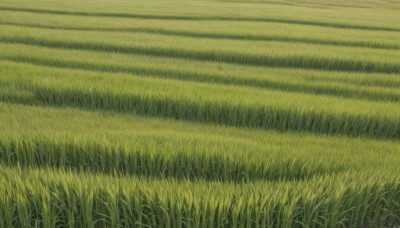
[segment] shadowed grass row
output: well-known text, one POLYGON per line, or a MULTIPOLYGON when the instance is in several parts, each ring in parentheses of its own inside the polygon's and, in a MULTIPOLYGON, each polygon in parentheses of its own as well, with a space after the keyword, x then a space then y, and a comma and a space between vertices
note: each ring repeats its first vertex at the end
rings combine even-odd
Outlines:
POLYGON ((73 106, 82 108, 110 110, 122 112, 136 113, 144 115, 186 120, 242 127, 273 129, 284 131, 308 132, 330 134, 337 134, 383 138, 400 138, 400 125, 399 108, 397 104, 348 100, 291 93, 286 93, 260 90, 229 86, 222 86, 138 77, 114 74, 114 78, 107 74, 95 73, 29 66, 25 64, 3 63, 2 65, 0 79, 3 85, 1 99, 5 101, 60 106, 73 106))
POLYGON ((200 16, 178 15, 169 15, 143 14, 125 13, 91 12, 56 10, 48 9, 30 8, 20 7, 22 8, 0 6, 0 10, 6 11, 27 12, 31 13, 50 14, 60 15, 83 16, 100 17, 127 18, 144 19, 167 20, 184 20, 207 21, 211 21, 215 20, 220 21, 239 21, 262 22, 268 22, 288 24, 301 25, 306 25, 326 27, 334 28, 351 29, 369 30, 382 31, 392 31, 399 32, 400 28, 396 27, 384 26, 380 26, 362 25, 326 22, 300 20, 284 18, 272 18, 250 17, 239 17, 219 16, 215 15, 209 16, 200 16))
POLYGON ((179 60, 167 58, 147 58, 140 56, 131 56, 116 54, 110 59, 110 55, 95 52, 79 51, 70 51, 23 45, 10 45, 0 44, 0 59, 45 66, 69 69, 75 69, 115 73, 128 73, 137 75, 193 81, 262 88, 286 91, 290 91, 344 97, 359 99, 396 102, 400 101, 400 90, 396 88, 400 85, 400 78, 394 75, 376 74, 323 73, 322 72, 260 68, 256 69, 249 67, 231 65, 179 60))
MULTIPOLYGON (((236 227, 241 225, 248 227, 326 227, 392 226, 399 223, 400 187, 398 177, 399 141, 386 141, 254 131, 127 116, 101 112, 85 112, 80 110, 33 107, 0 103, 0 131, 2 158, 0 173, 0 226, 5 227, 65 226, 102 227, 143 227, 150 226, 173 227, 181 226, 202 227, 236 227), (223 167, 229 167, 229 157, 236 164, 242 163, 253 175, 261 170, 250 166, 256 161, 265 166, 276 167, 283 172, 277 172, 275 177, 286 182, 259 182, 255 176, 248 176, 251 183, 238 185, 211 181, 205 174, 218 175, 217 181, 224 178, 223 167), (129 157, 129 148, 146 149, 141 164, 123 160, 129 157), (315 173, 304 180, 285 178, 285 174, 301 174, 301 167, 315 173), (128 177, 129 170, 142 170, 149 164, 149 173, 142 173, 142 177, 128 177), (173 158, 174 153, 180 157, 170 163, 179 167, 172 167, 165 163, 152 163, 151 161, 173 158), (200 166, 209 164, 206 171, 196 173, 200 179, 186 176, 200 166), (228 159, 222 164, 214 159, 223 156, 228 159), (301 166, 291 166, 288 162, 298 160, 301 166), (42 169, 19 168, 24 166, 37 167, 42 169), (168 175, 169 169, 175 170, 174 175, 168 175), (162 166, 168 168, 161 171, 156 166, 162 166), (91 172, 78 174, 78 170, 91 172), (197 181, 176 180, 183 178, 197 181), (162 175, 150 175, 159 171, 162 175), (153 177, 169 177, 163 180, 153 177), (213 169, 216 173, 211 173, 208 169, 213 169), (186 155, 192 159, 185 160, 186 155)), ((243 173, 232 172, 228 182, 241 178, 243 173)))
POLYGON ((61 90, 55 90, 49 87, 45 88, 34 88, 32 92, 36 95, 32 101, 33 104, 46 104, 58 106, 70 106, 93 109, 98 109, 113 110, 123 112, 130 112, 144 115, 186 120, 199 122, 220 124, 231 126, 257 128, 272 129, 284 131, 308 132, 328 134, 340 134, 352 136, 363 136, 381 138, 400 138, 400 122, 398 118, 387 118, 376 116, 355 113, 331 114, 318 111, 311 111, 274 107, 230 105, 229 103, 199 103, 191 101, 177 100, 166 97, 152 97, 124 95, 115 95, 114 93, 88 92, 73 89, 61 90))
MULTIPOLYGON (((298 83, 304 85, 311 85, 314 83, 322 83, 321 87, 325 83, 342 85, 340 87, 355 86, 363 90, 363 86, 372 88, 376 87, 381 88, 381 87, 397 89, 400 88, 400 78, 395 74, 361 73, 349 72, 308 70, 277 68, 260 67, 190 60, 186 60, 164 57, 156 57, 137 55, 128 55, 115 53, 91 51, 69 50, 43 47, 32 45, 12 44, 0 43, 1 57, 6 58, 29 62, 30 58, 34 63, 33 59, 42 64, 56 62, 71 62, 70 67, 74 66, 80 67, 78 60, 82 63, 89 63, 99 67, 103 66, 105 71, 110 68, 109 65, 113 65, 115 70, 132 68, 132 74, 134 69, 148 69, 149 73, 160 74, 166 74, 169 72, 180 75, 183 80, 186 73, 190 79, 191 74, 197 73, 195 77, 215 77, 228 79, 245 81, 245 79, 257 81, 261 82, 270 79, 275 82, 281 81, 298 83)), ((52 65, 56 67, 62 67, 62 65, 52 65)), ((147 72, 143 70, 139 72, 143 74, 147 72)), ((97 70, 94 67, 88 69, 97 70)), ((217 81, 217 79, 213 80, 209 81, 217 81)))
POLYGON ((345 46, 353 47, 374 48, 379 49, 398 50, 400 49, 400 45, 392 44, 376 43, 361 41, 348 41, 326 40, 311 38, 305 38, 281 36, 275 36, 249 35, 216 33, 198 32, 194 32, 182 30, 181 31, 177 30, 160 29, 148 28, 110 28, 88 27, 59 26, 51 25, 40 25, 29 23, 4 22, 0 25, 5 25, 18 26, 28 28, 50 29, 72 31, 85 31, 108 32, 118 32, 141 33, 157 34, 162 35, 178 36, 196 38, 224 39, 239 40, 268 41, 288 42, 293 43, 299 43, 319 45, 345 46))
POLYGON ((165 7, 165 1, 161 0, 154 0, 144 3, 141 1, 122 1, 117 4, 108 0, 101 0, 96 4, 74 0, 66 2, 58 0, 42 0, 34 2, 24 0, 20 0, 16 2, 2 2, 1 6, 5 8, 20 9, 33 9, 33 11, 52 11, 56 14, 48 14, 51 15, 57 15, 57 12, 69 12, 87 15, 100 14, 106 14, 110 16, 104 19, 111 19, 113 14, 120 15, 147 15, 151 18, 157 18, 167 19, 170 17, 183 18, 202 18, 206 19, 231 18, 238 20, 242 18, 248 18, 266 20, 270 19, 283 22, 288 21, 310 22, 314 24, 348 25, 352 26, 393 28, 399 29, 399 20, 397 16, 399 7, 397 3, 392 1, 379 0, 367 1, 357 0, 349 2, 339 1, 314 0, 291 2, 293 1, 270 1, 266 2, 254 1, 207 1, 187 2, 179 0, 169 0, 168 5, 170 7, 165 7))
POLYGON ((128 54, 135 54, 203 61, 211 61, 256 66, 265 66, 299 68, 310 69, 352 71, 392 73, 400 73, 400 56, 397 51, 344 47, 346 48, 322 46, 293 44, 289 43, 252 41, 253 42, 226 40, 222 42, 217 40, 199 39, 180 37, 162 36, 154 34, 132 33, 134 34, 98 32, 89 32, 75 31, 71 32, 60 30, 35 29, 27 28, 22 29, 15 26, 2 26, 5 32, 0 37, 0 42, 34 45, 65 49, 74 49, 107 52, 116 52, 128 54))
POLYGON ((132 137, 130 145, 119 144, 115 145, 93 141, 52 139, 44 137, 28 138, 19 137, 5 138, 0 139, 0 159, 2 164, 8 166, 47 167, 71 169, 96 173, 117 173, 121 175, 135 175, 149 177, 184 179, 196 180, 200 179, 233 182, 261 180, 298 180, 310 178, 313 176, 342 171, 340 166, 324 167, 314 161, 307 162, 261 152, 258 148, 246 147, 242 145, 229 146, 224 143, 212 143, 205 141, 176 139, 165 137, 148 136, 132 137), (244 150, 252 154, 252 159, 242 153, 244 150))
MULTIPOLYGON (((297 80, 277 79, 273 76, 269 77, 250 78, 248 74, 247 76, 239 75, 240 76, 221 74, 210 74, 193 71, 171 70, 149 66, 148 68, 132 66, 111 64, 109 63, 99 64, 74 60, 56 60, 53 58, 34 58, 22 56, 8 56, 4 57, 0 56, 0 60, 11 61, 19 63, 26 63, 40 66, 53 67, 65 69, 73 69, 93 71, 102 73, 106 72, 113 73, 126 73, 133 74, 137 76, 148 76, 158 78, 165 78, 199 82, 213 83, 229 85, 246 86, 284 91, 326 95, 339 97, 378 101, 400 102, 400 90, 388 88, 382 88, 347 85, 343 83, 325 82, 318 82, 313 84, 304 82, 304 79, 297 80)), ((387 83, 382 79, 381 84, 387 83)))
POLYGON ((47 169, 41 170, 16 168, 11 169, 0 166, 0 206, 0 226, 5 227, 43 227, 47 228, 59 226, 72 227, 189 227, 310 227, 329 227, 392 226, 400 222, 400 187, 398 177, 380 171, 362 174, 345 174, 338 176, 326 176, 315 178, 305 182, 270 183, 260 182, 239 185, 199 182, 179 182, 172 180, 154 180, 76 173, 68 171, 47 169))
POLYGON ((203 21, 181 20, 162 20, 115 18, 90 17, 66 15, 42 14, 10 11, 3 11, 0 15, 0 23, 3 25, 13 25, 38 28, 91 31, 120 32, 141 32, 179 36, 184 36, 201 38, 224 39, 280 41, 284 42, 307 43, 324 45, 347 46, 356 46, 368 48, 398 49, 400 45, 397 32, 373 31, 366 31, 331 28, 324 28, 306 25, 295 25, 265 22, 267 23, 225 21, 203 21))
MULTIPOLYGON (((258 166, 264 169, 275 166, 279 163, 288 164, 293 161, 301 164, 311 172, 318 170, 329 173, 344 170, 364 170, 366 167, 376 169, 383 166, 389 171, 398 166, 399 141, 346 138, 342 137, 318 136, 311 134, 295 134, 241 129, 188 122, 118 114, 111 112, 102 112, 84 111, 68 108, 39 107, 0 103, 0 136, 3 147, 2 158, 10 164, 16 164, 20 161, 26 165, 31 164, 37 166, 74 166, 68 157, 74 160, 84 159, 77 164, 86 163, 85 169, 104 170, 112 171, 116 167, 122 172, 125 167, 119 164, 131 161, 123 161, 120 157, 125 156, 138 157, 142 155, 154 161, 158 159, 168 161, 178 156, 200 158, 188 161, 197 163, 196 167, 205 166, 199 160, 207 162, 213 160, 220 161, 224 160, 231 165, 236 164, 242 167, 247 165, 258 166), (107 168, 103 163, 112 166, 107 168), (101 155, 95 155, 97 150, 101 155), (99 158, 99 162, 94 161, 99 158)), ((292 176, 301 176, 302 170, 298 175, 293 168, 292 176)), ((279 168, 284 171, 287 167, 283 165, 279 168)), ((139 168, 130 166, 126 170, 139 168)), ((153 161, 154 166, 162 165, 153 161)), ((75 169, 80 169, 80 165, 75 165, 75 169)), ((259 172, 258 168, 250 172, 259 172)), ((284 177, 286 172, 280 172, 284 177)))

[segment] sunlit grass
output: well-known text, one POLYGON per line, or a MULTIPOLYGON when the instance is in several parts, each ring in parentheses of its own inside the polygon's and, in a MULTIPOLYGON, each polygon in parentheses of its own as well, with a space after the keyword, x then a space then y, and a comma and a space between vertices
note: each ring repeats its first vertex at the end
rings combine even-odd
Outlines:
POLYGON ((397 227, 400 223, 400 38, 399 4, 393 1, 375 0, 334 1, 322 0, 287 1, 253 0, 240 1, 200 0, 123 0, 119 1, 99 0, 1 0, 0 5, 0 227, 247 227, 397 227))

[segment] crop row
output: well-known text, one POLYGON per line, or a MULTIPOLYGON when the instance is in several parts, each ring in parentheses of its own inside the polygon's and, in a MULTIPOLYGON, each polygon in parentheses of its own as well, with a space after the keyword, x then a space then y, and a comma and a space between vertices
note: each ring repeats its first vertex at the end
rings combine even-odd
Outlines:
MULTIPOLYGON (((400 78, 395 74, 361 73, 351 72, 329 71, 307 70, 284 68, 246 66, 234 64, 209 62, 162 57, 157 57, 138 55, 130 55, 108 52, 103 52, 50 48, 33 45, 12 44, 0 43, 1 53, 2 57, 16 60, 33 59, 43 60, 42 63, 54 61, 65 62, 70 61, 78 66, 77 59, 84 63, 90 63, 99 66, 107 66, 111 64, 118 70, 121 67, 129 68, 150 69, 154 70, 154 75, 158 69, 160 73, 164 70, 182 74, 182 80, 184 79, 183 75, 197 73, 197 77, 217 77, 235 80, 235 79, 243 81, 247 79, 261 82, 270 79, 275 82, 279 81, 286 82, 292 81, 296 83, 312 85, 314 83, 320 83, 339 84, 343 87, 350 86, 356 86, 360 89, 364 89, 364 86, 373 88, 376 87, 396 88, 400 87, 400 78)), ((97 70, 95 68, 90 70, 97 70)))
POLYGON ((314 45, 305 45, 280 42, 253 41, 253 42, 226 40, 222 42, 217 40, 164 36, 153 34, 135 33, 129 34, 119 33, 93 32, 54 30, 50 32, 46 29, 21 28, 14 26, 2 26, 5 32, 0 37, 1 42, 25 44, 70 49, 88 50, 106 52, 116 52, 128 54, 137 54, 164 57, 170 57, 182 59, 231 63, 255 66, 265 66, 299 68, 310 69, 352 71, 392 73, 400 73, 400 66, 398 60, 400 56, 393 50, 383 50, 343 47, 334 47, 314 45))
POLYGON ((10 25, 37 28, 64 30, 116 32, 124 32, 131 33, 140 32, 160 34, 175 36, 182 36, 202 38, 265 41, 274 41, 341 46, 390 49, 398 49, 400 45, 398 41, 396 32, 370 31, 324 28, 313 26, 292 25, 276 23, 268 23, 213 21, 171 20, 132 19, 122 18, 115 18, 89 17, 62 15, 52 15, 3 11, 0 17, 0 23, 3 25, 10 25))
POLYGON ((374 175, 360 174, 345 174, 338 177, 325 176, 308 181, 295 183, 290 182, 273 184, 255 182, 250 185, 239 185, 199 182, 179 182, 172 180, 155 180, 86 174, 82 173, 78 174, 69 171, 46 169, 42 170, 0 167, 1 178, 0 183, 0 223, 1 227, 53 227, 57 226, 74 227, 145 227, 149 226, 172 227, 310 227, 356 227, 372 225, 385 226, 392 226, 400 221, 399 215, 400 189, 398 177, 379 172, 374 175))
POLYGON ((136 142, 129 146, 119 145, 113 146, 94 141, 90 142, 69 141, 53 140, 43 137, 35 139, 14 138, 14 139, 0 139, 0 160, 3 165, 14 166, 18 165, 30 167, 48 167, 70 169, 95 173, 117 173, 121 175, 133 175, 149 177, 184 179, 196 180, 200 179, 233 182, 261 180, 297 180, 310 178, 316 175, 338 172, 340 168, 331 169, 312 162, 306 162, 289 158, 269 156, 263 158, 258 150, 252 152, 254 157, 248 158, 239 152, 239 148, 243 151, 244 147, 232 148, 224 144, 211 144, 206 142, 200 147, 195 145, 200 141, 184 142, 177 140, 166 142, 164 138, 147 136, 149 137, 131 138, 136 142), (139 144, 139 139, 147 141, 139 144))
MULTIPOLYGON (((29 146, 25 149, 38 153, 35 143, 46 143, 60 147, 70 144, 80 150, 78 145, 93 145, 92 150, 98 143, 100 148, 128 151, 133 153, 142 151, 150 154, 155 157, 159 156, 164 157, 179 153, 186 157, 202 153, 235 161, 239 164, 254 164, 263 163, 267 165, 272 162, 281 159, 283 163, 291 158, 305 164, 312 164, 324 167, 328 170, 337 170, 341 167, 361 169, 385 166, 387 170, 391 167, 397 167, 398 161, 396 155, 400 148, 397 141, 356 139, 343 137, 319 136, 311 134, 294 134, 216 126, 205 124, 151 118, 103 112, 82 111, 75 109, 40 107, 0 103, 0 120, 1 132, 0 137, 6 146, 12 144, 23 149, 25 141, 29 146)), ((5 157, 14 155, 7 152, 5 157)), ((7 146, 7 151, 11 150, 12 146, 7 146)), ((51 146, 44 151, 50 152, 51 146)))
POLYGON ((385 26, 358 25, 354 24, 337 23, 317 21, 303 20, 297 19, 297 20, 285 18, 240 17, 216 16, 217 15, 207 16, 199 16, 177 15, 167 15, 145 14, 123 13, 113 13, 68 11, 47 9, 23 8, 9 7, 1 6, 0 10, 6 11, 19 12, 26 12, 33 13, 62 15, 81 16, 101 17, 124 18, 146 19, 165 20, 183 20, 206 21, 211 21, 215 20, 220 21, 238 21, 261 22, 268 22, 288 24, 301 25, 306 25, 326 27, 332 28, 353 29, 367 30, 384 31, 393 31, 397 32, 400 31, 400 28, 385 26))
POLYGON ((108 74, 95 73, 29 66, 24 64, 4 63, 1 69, 3 82, 6 87, 2 94, 2 100, 35 104, 44 104, 60 106, 72 106, 93 109, 99 109, 135 113, 146 115, 242 127, 273 129, 284 131, 308 132, 386 138, 399 138, 400 130, 398 105, 389 103, 367 102, 297 94, 258 90, 238 87, 232 87, 146 78, 115 74, 113 78, 108 74), (25 94, 21 99, 19 92, 25 94))
POLYGON ((214 179, 232 181, 259 179, 277 180, 282 179, 306 179, 314 175, 353 170, 357 172, 370 169, 374 170, 384 166, 386 170, 396 170, 398 163, 399 142, 395 141, 358 139, 307 134, 295 134, 234 128, 159 119, 112 113, 96 112, 62 108, 40 107, 0 103, 0 130, 1 160, 10 166, 18 164, 26 166, 71 168, 75 170, 88 170, 101 173, 112 173, 116 171, 122 174, 133 174, 153 176, 172 176, 176 178, 205 179, 214 179))
POLYGON ((258 41, 272 41, 296 43, 321 45, 344 46, 383 49, 396 50, 400 49, 400 45, 394 44, 377 43, 361 41, 347 41, 327 40, 311 38, 304 38, 284 36, 275 36, 239 34, 229 34, 210 32, 194 32, 182 30, 173 30, 158 28, 160 29, 148 28, 119 28, 83 27, 64 26, 46 25, 40 25, 29 23, 4 22, 0 24, 3 25, 16 26, 30 28, 48 29, 72 31, 85 31, 108 32, 118 32, 141 33, 145 33, 163 35, 197 38, 201 38, 237 40, 258 41))
POLYGON ((360 1, 344 2, 330 2, 307 0, 306 2, 296 1, 289 4, 286 2, 263 3, 255 1, 245 2, 203 1, 199 1, 195 4, 190 2, 184 3, 178 0, 170 0, 168 3, 169 7, 165 7, 165 2, 161 0, 154 0, 150 3, 142 4, 144 3, 139 1, 129 2, 120 2, 116 4, 106 0, 102 0, 95 5, 88 2, 83 2, 74 0, 69 2, 63 2, 51 0, 40 0, 40 2, 30 2, 25 0, 17 2, 2 2, 1 7, 15 12, 22 11, 29 11, 42 14, 57 15, 64 13, 74 16, 81 14, 85 16, 97 14, 102 15, 106 19, 114 18, 113 15, 120 16, 130 15, 133 16, 137 15, 152 18, 161 18, 165 20, 172 17, 185 19, 198 18, 205 20, 209 19, 230 18, 237 20, 244 18, 267 20, 271 19, 275 21, 288 22, 298 22, 294 24, 298 24, 304 22, 322 26, 326 25, 335 27, 343 25, 347 27, 353 28, 357 26, 371 28, 371 27, 395 29, 399 29, 397 15, 399 7, 397 3, 382 0, 378 0, 371 2, 360 1), (374 21, 369 19, 374 17, 374 21), (240 14, 236 13, 240 10, 240 14))
POLYGON ((33 46, 17 45, 4 45, 0 45, 0 50, 5 50, 0 54, 0 59, 43 66, 47 66, 68 69, 74 69, 94 71, 99 72, 122 73, 126 73, 144 76, 177 79, 181 80, 223 84, 230 85, 247 86, 270 89, 336 96, 360 99, 395 102, 400 101, 400 91, 396 91, 396 87, 400 82, 397 77, 392 77, 389 75, 375 75, 323 74, 323 73, 308 71, 303 72, 299 71, 289 71, 269 69, 256 69, 240 67, 229 65, 223 66, 229 69, 229 73, 223 72, 217 68, 223 67, 220 65, 216 66, 211 63, 205 64, 194 63, 191 61, 180 61, 161 58, 162 59, 153 58, 150 60, 136 56, 114 55, 112 59, 96 52, 66 51, 42 48, 33 46), (185 67, 181 67, 184 63, 185 67))

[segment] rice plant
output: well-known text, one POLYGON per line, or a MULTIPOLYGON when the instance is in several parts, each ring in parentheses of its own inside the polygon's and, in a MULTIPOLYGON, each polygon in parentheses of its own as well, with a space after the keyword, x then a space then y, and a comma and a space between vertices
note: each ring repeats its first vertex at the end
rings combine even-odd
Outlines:
POLYGON ((400 73, 399 4, 394 1, 375 0, 331 1, 320 0, 268 1, 173 0, 123 1, 97 0, 95 5, 92 1, 70 0, 0 1, 0 227, 168 227, 300 227, 396 227, 400 225, 400 73))

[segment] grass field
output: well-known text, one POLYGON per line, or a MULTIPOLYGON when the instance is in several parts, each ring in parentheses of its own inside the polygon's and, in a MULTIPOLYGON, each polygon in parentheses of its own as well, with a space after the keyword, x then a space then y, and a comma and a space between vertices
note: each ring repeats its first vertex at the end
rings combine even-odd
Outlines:
POLYGON ((292 0, 118 0, 0 0, 0 228, 17 227, 353 227, 400 227, 400 2, 396 0, 292 0))

